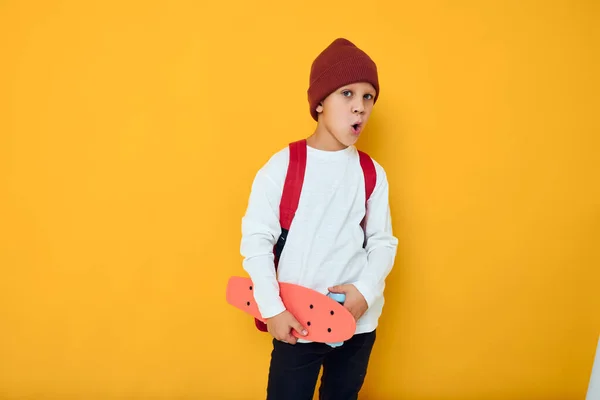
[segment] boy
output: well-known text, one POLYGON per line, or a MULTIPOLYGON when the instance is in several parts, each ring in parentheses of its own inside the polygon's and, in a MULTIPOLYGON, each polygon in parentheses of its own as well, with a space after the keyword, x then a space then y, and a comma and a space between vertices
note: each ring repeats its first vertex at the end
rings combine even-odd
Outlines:
POLYGON ((379 85, 376 65, 369 56, 348 40, 341 38, 333 41, 312 63, 308 93, 310 112, 317 125, 315 132, 306 139, 307 155, 305 174, 299 204, 275 271, 273 248, 282 231, 279 220, 279 207, 289 160, 289 147, 279 151, 258 171, 254 180, 246 213, 242 220, 241 252, 244 257, 243 265, 253 282, 255 300, 273 338, 273 348, 267 386, 267 400, 312 400, 321 365, 323 372, 319 399, 356 399, 364 381, 371 352, 376 336, 375 332, 384 302, 383 295, 385 280, 393 265, 398 241, 393 235, 388 200, 388 183, 384 169, 375 160, 376 184, 366 207, 365 179, 355 144, 366 124, 379 94, 379 85), (307 330, 286 309, 279 295, 278 281, 293 283, 322 292, 345 293, 344 305, 358 322, 355 335, 339 347, 295 338, 291 333, 292 329, 305 336, 307 330), (366 214, 366 223, 364 232, 361 223, 366 214))

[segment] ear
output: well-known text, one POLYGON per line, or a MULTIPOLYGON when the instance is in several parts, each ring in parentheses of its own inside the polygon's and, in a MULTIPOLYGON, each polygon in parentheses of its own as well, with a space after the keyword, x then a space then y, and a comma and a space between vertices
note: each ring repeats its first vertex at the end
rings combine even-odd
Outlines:
POLYGON ((323 104, 321 101, 318 106, 316 108, 317 113, 322 113, 323 111, 323 104))

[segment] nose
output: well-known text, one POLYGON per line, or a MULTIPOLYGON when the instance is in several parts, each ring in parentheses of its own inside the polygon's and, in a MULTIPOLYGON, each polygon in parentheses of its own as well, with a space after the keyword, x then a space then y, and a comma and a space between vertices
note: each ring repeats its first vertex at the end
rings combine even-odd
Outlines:
POLYGON ((363 100, 357 100, 352 106, 352 112, 356 114, 362 114, 364 111, 364 105, 362 101, 363 100))

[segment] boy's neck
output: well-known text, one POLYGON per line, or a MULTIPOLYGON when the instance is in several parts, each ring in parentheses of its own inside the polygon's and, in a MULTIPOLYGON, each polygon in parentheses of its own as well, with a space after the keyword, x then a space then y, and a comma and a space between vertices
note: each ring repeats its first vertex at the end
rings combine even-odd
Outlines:
POLYGON ((348 147, 338 141, 322 124, 318 123, 314 133, 307 138, 307 145, 313 148, 324 151, 339 151, 347 148, 348 147))

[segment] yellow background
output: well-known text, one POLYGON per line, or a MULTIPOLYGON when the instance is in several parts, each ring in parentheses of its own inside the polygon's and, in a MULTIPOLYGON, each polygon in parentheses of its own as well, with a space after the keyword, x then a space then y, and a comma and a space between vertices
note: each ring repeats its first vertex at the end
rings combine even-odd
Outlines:
POLYGON ((312 58, 336 37, 347 37, 374 57, 380 69, 381 97, 360 146, 385 166, 389 176, 395 230, 400 240, 397 262, 387 284, 387 302, 363 395, 363 399, 583 399, 600 330, 600 244, 599 3, 594 1, 315 1, 160 2, 0 1, 0 399, 263 399, 270 348, 269 337, 254 330, 252 319, 225 303, 225 285, 230 275, 243 275, 239 252, 240 224, 254 174, 273 152, 313 131, 305 95, 312 58))

